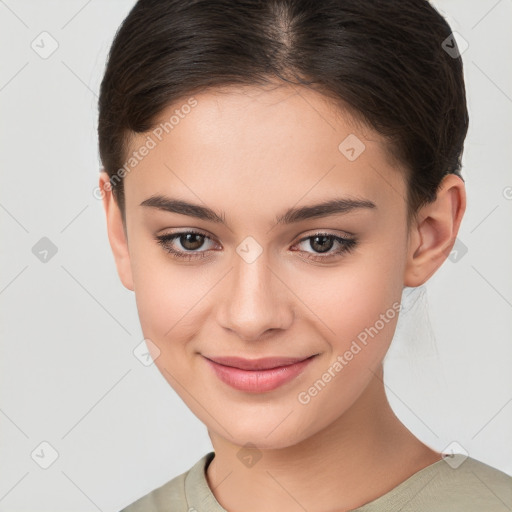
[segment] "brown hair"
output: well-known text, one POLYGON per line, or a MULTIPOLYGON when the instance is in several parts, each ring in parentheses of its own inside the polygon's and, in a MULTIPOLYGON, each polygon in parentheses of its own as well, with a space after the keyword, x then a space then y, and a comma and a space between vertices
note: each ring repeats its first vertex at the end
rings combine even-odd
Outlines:
POLYGON ((448 23, 426 0, 237 0, 138 0, 116 33, 100 89, 98 134, 100 155, 105 171, 109 174, 114 196, 125 217, 123 181, 114 175, 125 165, 130 134, 146 132, 154 127, 155 120, 166 107, 195 92, 227 85, 265 85, 280 80, 316 89, 333 98, 389 141, 389 151, 407 170, 409 215, 413 214, 423 205, 435 199, 438 187, 445 174, 454 173, 460 176, 461 160, 468 121, 462 61, 448 23), (444 51, 447 40, 454 51, 444 51))

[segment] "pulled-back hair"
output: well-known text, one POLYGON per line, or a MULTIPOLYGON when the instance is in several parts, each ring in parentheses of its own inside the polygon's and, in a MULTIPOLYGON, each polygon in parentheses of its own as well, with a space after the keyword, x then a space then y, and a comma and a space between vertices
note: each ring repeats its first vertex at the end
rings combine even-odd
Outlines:
POLYGON ((154 127, 156 119, 166 107, 194 93, 221 86, 238 85, 263 85, 282 81, 312 88, 336 100, 360 121, 374 129, 387 139, 389 152, 406 170, 408 212, 412 215, 423 205, 434 200, 441 180, 448 173, 460 174, 463 146, 468 127, 468 119, 462 61, 448 23, 426 0, 138 0, 116 33, 100 89, 98 134, 100 155, 104 169, 110 175, 114 196, 125 217, 123 180, 113 183, 112 177, 126 164, 130 134, 146 132, 154 127), (455 51, 445 51, 447 45, 455 51))

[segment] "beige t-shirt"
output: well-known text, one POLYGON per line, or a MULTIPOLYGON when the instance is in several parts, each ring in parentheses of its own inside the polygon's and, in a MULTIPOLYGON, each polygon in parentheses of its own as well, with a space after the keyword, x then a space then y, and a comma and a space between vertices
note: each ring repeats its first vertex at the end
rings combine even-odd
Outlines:
MULTIPOLYGON (((382 496, 352 511, 359 512, 512 512, 512 477, 475 459, 468 457, 455 469, 444 460, 440 460, 422 469, 382 496)), ((207 483, 206 469, 216 453, 210 452, 198 461, 193 467, 124 508, 121 512, 227 512, 217 501, 207 483)))

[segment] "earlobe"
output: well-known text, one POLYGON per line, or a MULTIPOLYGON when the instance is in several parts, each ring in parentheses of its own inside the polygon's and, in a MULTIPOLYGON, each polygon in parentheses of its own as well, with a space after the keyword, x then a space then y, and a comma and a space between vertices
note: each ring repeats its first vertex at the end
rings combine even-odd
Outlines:
POLYGON ((108 175, 105 171, 100 172, 99 187, 102 192, 103 204, 106 215, 108 237, 113 254, 118 274, 123 285, 128 289, 132 291, 134 290, 129 249, 121 212, 113 194, 108 175))
POLYGON ((435 201, 422 207, 410 228, 407 260, 404 273, 404 286, 415 287, 422 285, 432 276, 446 259, 452 250, 466 206, 466 197, 464 181, 453 173, 444 177, 439 188, 435 201))

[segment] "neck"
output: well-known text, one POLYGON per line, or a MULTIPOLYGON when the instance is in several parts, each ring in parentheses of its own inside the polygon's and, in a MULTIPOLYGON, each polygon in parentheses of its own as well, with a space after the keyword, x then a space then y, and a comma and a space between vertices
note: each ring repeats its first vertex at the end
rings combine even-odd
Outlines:
POLYGON ((381 368, 357 401, 341 416, 326 428, 300 443, 284 448, 272 450, 260 450, 261 458, 253 465, 244 466, 237 456, 242 447, 232 443, 215 433, 209 432, 216 455, 207 469, 207 481, 214 495, 223 508, 232 511, 254 512, 264 510, 270 512, 286 510, 294 512, 332 510, 339 512, 350 511, 385 494, 418 471, 441 459, 441 455, 420 442, 397 418, 390 407, 385 394, 381 368))

